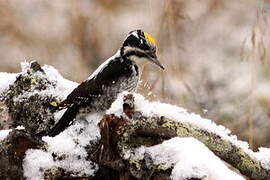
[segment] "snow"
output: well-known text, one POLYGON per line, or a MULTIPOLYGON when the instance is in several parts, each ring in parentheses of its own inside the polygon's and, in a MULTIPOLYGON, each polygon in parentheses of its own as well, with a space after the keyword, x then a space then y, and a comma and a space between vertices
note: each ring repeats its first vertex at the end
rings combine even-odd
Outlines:
POLYGON ((4 140, 12 130, 10 129, 6 130, 0 130, 0 141, 4 140))
MULTIPOLYGON (((41 66, 45 73, 45 74, 37 72, 33 75, 40 76, 44 76, 44 78, 46 78, 51 82, 52 82, 57 86, 48 86, 48 88, 42 91, 35 91, 28 93, 24 93, 23 95, 16 98, 15 101, 25 97, 29 97, 31 95, 36 93, 45 94, 50 94, 54 96, 58 97, 62 99, 65 99, 68 94, 76 87, 78 86, 78 83, 68 80, 62 77, 62 76, 58 71, 58 70, 53 67, 48 65, 41 66)), ((0 93, 6 91, 8 88, 10 84, 14 83, 15 80, 18 75, 27 73, 31 65, 31 62, 22 62, 21 65, 22 72, 20 73, 10 73, 0 72, 0 93)))
MULTIPOLYGON (((71 93, 72 90, 78 86, 78 83, 68 80, 62 77, 62 76, 58 71, 58 70, 53 67, 48 65, 41 66, 45 73, 45 74, 36 72, 34 75, 40 76, 42 77, 43 76, 55 85, 56 86, 47 86, 47 88, 45 90, 41 91, 35 91, 28 93, 30 94, 25 93, 24 95, 28 96, 36 93, 50 95, 50 94, 59 98, 62 100, 66 98, 67 95, 71 93)), ((24 69, 29 68, 30 65, 31 64, 26 62, 21 65, 22 67, 22 73, 24 73, 27 71, 24 69)))
POLYGON ((28 179, 36 180, 40 180, 44 178, 43 175, 44 171, 53 165, 53 157, 48 153, 41 150, 37 150, 31 149, 26 152, 26 153, 23 166, 24 172, 24 176, 28 179))
MULTIPOLYGON (((12 130, 13 129, 8 129, 6 130, 0 130, 0 141, 4 140, 9 134, 12 130)), ((23 130, 26 129, 22 126, 18 126, 14 129, 19 130, 23 130)))
POLYGON ((270 170, 270 150, 269 148, 265 148, 261 147, 260 149, 259 147, 259 151, 254 153, 255 157, 260 161, 263 167, 269 170, 270 170))
POLYGON ((7 90, 8 89, 10 84, 14 83, 14 82, 16 79, 17 73, 10 73, 0 72, 0 93, 1 93, 7 90))
MULTIPOLYGON (((44 90, 34 90, 30 92, 26 92, 14 98, 14 102, 23 100, 35 94, 43 95, 51 95, 58 98, 60 102, 61 101, 64 100, 71 92, 75 88, 78 86, 78 83, 65 79, 58 71, 58 70, 53 67, 48 65, 45 65, 41 67, 44 70, 45 74, 38 72, 34 73, 34 76, 40 76, 41 79, 49 79, 47 80, 53 84, 54 85, 48 85, 46 89, 44 90)), ((25 74, 30 69, 31 63, 32 62, 22 62, 21 65, 22 72, 17 74, 14 77, 16 80, 16 76, 20 74, 25 74)), ((61 114, 62 116, 62 111, 55 114, 57 120, 61 114)))
POLYGON ((52 95, 59 97, 62 99, 65 99, 67 95, 71 93, 72 90, 78 86, 78 83, 68 80, 62 77, 62 76, 58 71, 58 70, 53 67, 48 65, 46 65, 42 66, 43 71, 44 70, 49 81, 54 82, 55 82, 56 86, 55 88, 49 90, 52 95))
MULTIPOLYGON (((191 125, 210 132, 220 135, 220 137, 231 142, 237 146, 244 149, 248 153, 250 152, 248 143, 241 141, 237 140, 237 137, 230 134, 232 132, 223 126, 217 125, 212 121, 208 119, 203 118, 199 115, 193 113, 189 113, 186 109, 181 108, 177 106, 159 102, 150 102, 143 97, 142 95, 134 93, 135 103, 135 109, 143 113, 146 117, 159 116, 164 116, 179 122, 191 124, 191 125)), ((129 92, 124 92, 118 95, 118 99, 113 103, 111 107, 107 112, 107 114, 114 114, 120 117, 123 113, 123 106, 122 108, 123 101, 123 97, 129 92)))
MULTIPOLYGON (((29 62, 25 61, 20 63, 21 67, 21 72, 24 73, 28 73, 26 72, 30 69, 31 65, 29 62)), ((34 59, 33 61, 35 61, 34 59)))
POLYGON ((230 179, 239 180, 244 180, 244 178, 232 171, 216 156, 205 145, 199 141, 191 137, 183 138, 177 137, 169 140, 165 141, 161 144, 150 147, 141 146, 135 150, 135 155, 131 154, 129 158, 136 160, 141 160, 146 154, 153 160, 153 164, 158 166, 159 168, 164 169, 172 168, 171 179, 176 180, 184 180, 194 178, 204 179, 211 180, 232 180, 230 179))
POLYGON ((65 131, 54 137, 43 136, 42 140, 47 143, 47 147, 46 151, 40 150, 35 150, 31 149, 27 151, 25 158, 23 163, 24 175, 28 180, 44 180, 44 171, 51 168, 58 167, 62 168, 66 171, 71 173, 77 176, 93 176, 97 169, 97 165, 87 159, 86 145, 89 145, 89 142, 94 142, 100 138, 99 128, 97 124, 102 118, 101 114, 96 113, 86 115, 85 120, 81 119, 76 121, 73 125, 69 126, 65 131), (64 158, 60 160, 58 159, 54 160, 52 154, 54 154, 60 157, 64 155, 64 158))
MULTIPOLYGON (((195 127, 206 130, 207 131, 219 135, 222 139, 230 142, 234 145, 240 148, 252 157, 257 159, 257 160, 261 161, 263 167, 270 170, 270 156, 269 149, 265 148, 261 148, 259 152, 255 153, 249 149, 248 143, 243 141, 238 140, 235 135, 231 135, 231 131, 223 126, 215 124, 214 122, 208 119, 203 118, 198 115, 193 113, 189 113, 187 110, 174 105, 167 104, 158 102, 150 102, 143 97, 143 96, 139 94, 133 93, 134 98, 135 110, 142 112, 142 114, 148 117, 159 116, 164 116, 176 121, 189 124, 195 127)), ((111 107, 106 113, 109 114, 114 114, 118 116, 124 115, 123 110, 123 97, 129 92, 123 92, 118 96, 117 100, 113 103, 111 107)))
POLYGON ((20 130, 24 130, 26 128, 22 126, 18 126, 14 129, 20 130))

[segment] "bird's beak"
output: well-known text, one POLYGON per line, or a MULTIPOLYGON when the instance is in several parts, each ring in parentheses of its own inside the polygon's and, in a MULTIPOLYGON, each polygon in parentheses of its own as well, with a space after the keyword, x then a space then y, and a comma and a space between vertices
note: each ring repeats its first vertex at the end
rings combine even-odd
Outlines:
POLYGON ((150 53, 148 54, 149 60, 153 63, 157 65, 163 70, 165 69, 163 65, 159 62, 155 52, 154 53, 150 53))

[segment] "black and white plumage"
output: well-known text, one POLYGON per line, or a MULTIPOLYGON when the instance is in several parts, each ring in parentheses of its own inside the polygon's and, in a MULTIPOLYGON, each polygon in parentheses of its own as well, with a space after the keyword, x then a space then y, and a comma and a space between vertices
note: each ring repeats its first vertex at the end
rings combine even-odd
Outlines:
POLYGON ((112 103, 116 98, 118 94, 124 91, 128 91, 132 92, 136 90, 139 80, 143 65, 147 62, 152 62, 156 64, 161 68, 164 69, 157 59, 155 43, 154 39, 147 33, 140 30, 136 30, 129 33, 122 46, 118 52, 98 67, 96 71, 91 75, 69 94, 65 100, 57 106, 57 109, 68 108, 55 126, 51 129, 48 135, 51 136, 56 136, 68 127, 82 109, 84 109, 88 112, 104 111, 110 107, 112 103))

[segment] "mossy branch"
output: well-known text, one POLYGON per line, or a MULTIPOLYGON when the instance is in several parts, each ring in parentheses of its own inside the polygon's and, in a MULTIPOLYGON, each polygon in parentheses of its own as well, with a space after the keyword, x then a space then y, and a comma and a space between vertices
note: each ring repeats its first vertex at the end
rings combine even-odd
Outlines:
POLYGON ((134 104, 134 97, 130 94, 125 96, 123 105, 124 111, 133 121, 127 121, 126 128, 125 132, 118 143, 118 147, 121 152, 125 151, 142 145, 149 146, 157 144, 164 140, 169 139, 173 137, 193 137, 199 140, 203 143, 213 152, 219 157, 223 160, 237 169, 244 175, 252 179, 270 179, 270 171, 262 167, 261 163, 252 157, 248 154, 242 149, 238 147, 231 142, 227 140, 222 139, 219 135, 199 128, 186 123, 181 123, 180 120, 171 119, 163 116, 159 117, 148 117, 144 116, 141 112, 136 111, 134 104))

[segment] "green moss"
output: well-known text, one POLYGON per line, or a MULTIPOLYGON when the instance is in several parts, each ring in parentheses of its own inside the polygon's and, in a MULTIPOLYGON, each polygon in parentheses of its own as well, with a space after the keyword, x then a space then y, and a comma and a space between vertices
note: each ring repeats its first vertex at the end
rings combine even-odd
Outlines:
POLYGON ((253 169, 257 171, 261 167, 259 163, 254 161, 255 160, 252 160, 249 156, 248 157, 246 153, 241 150, 237 153, 240 155, 241 159, 241 166, 246 169, 253 169))

